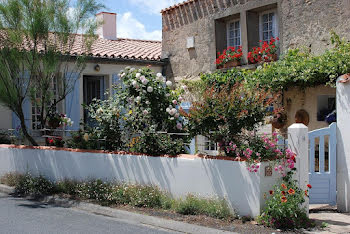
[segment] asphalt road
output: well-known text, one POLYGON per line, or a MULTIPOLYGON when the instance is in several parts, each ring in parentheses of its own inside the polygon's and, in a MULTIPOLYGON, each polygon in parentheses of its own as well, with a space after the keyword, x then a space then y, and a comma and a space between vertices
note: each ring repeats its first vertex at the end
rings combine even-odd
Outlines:
POLYGON ((23 234, 60 233, 75 233, 90 234, 101 233, 105 234, 110 233, 154 233, 156 234, 171 233, 169 230, 161 229, 155 227, 137 224, 131 221, 112 218, 108 217, 89 213, 72 208, 65 208, 48 205, 43 205, 39 203, 18 198, 11 197, 0 193, 0 234, 15 234, 19 233, 23 234))

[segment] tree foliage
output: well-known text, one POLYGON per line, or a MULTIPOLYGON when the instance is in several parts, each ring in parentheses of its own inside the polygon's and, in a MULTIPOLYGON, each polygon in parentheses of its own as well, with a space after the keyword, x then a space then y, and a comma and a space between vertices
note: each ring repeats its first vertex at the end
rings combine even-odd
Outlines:
POLYGON ((50 113, 55 112, 57 104, 63 101, 69 93, 73 90, 77 77, 71 74, 81 73, 85 66, 86 57, 95 39, 94 33, 99 23, 94 20, 94 16, 103 6, 95 0, 79 0, 75 1, 63 0, 9 0, 0 2, 0 101, 17 115, 21 122, 21 127, 25 137, 35 146, 35 141, 29 134, 25 124, 25 119, 22 106, 25 99, 30 97, 31 102, 39 108, 41 127, 45 127, 47 118, 50 113), (57 89, 53 91, 53 83, 57 83, 57 89))

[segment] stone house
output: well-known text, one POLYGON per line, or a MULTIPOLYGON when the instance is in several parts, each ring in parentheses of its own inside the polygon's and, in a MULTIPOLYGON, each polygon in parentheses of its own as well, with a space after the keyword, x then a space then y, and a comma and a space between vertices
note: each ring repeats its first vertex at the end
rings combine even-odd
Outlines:
MULTIPOLYGON (((82 104, 89 104, 93 98, 103 98, 105 92, 111 88, 113 84, 119 81, 118 73, 126 67, 129 66, 137 68, 146 67, 150 67, 157 73, 163 71, 164 63, 161 59, 161 42, 157 41, 141 40, 118 38, 116 31, 116 13, 100 12, 96 18, 103 20, 104 24, 97 31, 99 37, 94 43, 85 68, 77 79, 74 89, 58 107, 59 113, 64 113, 74 121, 74 126, 67 128, 70 130, 78 130, 80 121, 87 121, 82 104)), ((40 131, 39 113, 37 107, 28 100, 23 106, 26 122, 28 128, 34 135, 41 136, 36 132, 40 131)), ((19 125, 19 121, 15 114, 6 108, 0 105, 0 129, 16 129, 19 125)), ((79 53, 82 44, 81 35, 77 35, 77 38, 71 52, 72 56, 79 53)), ((52 86, 56 87, 57 83, 52 86)))
MULTIPOLYGON (((350 0, 331 1, 327 0, 190 0, 164 9, 162 13, 163 26, 162 57, 170 60, 166 71, 167 77, 177 81, 183 79, 195 79, 203 72, 212 72, 216 70, 215 62, 217 53, 228 47, 241 45, 244 54, 243 63, 247 63, 247 54, 254 46, 259 46, 260 40, 265 41, 272 37, 279 37, 280 54, 284 53, 288 48, 304 47, 308 48, 314 53, 322 53, 330 44, 330 32, 333 30, 342 37, 350 38, 350 0)), ((288 114, 288 126, 294 122, 296 111, 305 109, 309 117, 309 129, 311 130, 327 126, 329 125, 320 117, 320 113, 326 109, 331 108, 335 101, 335 89, 327 86, 320 86, 303 90, 296 87, 285 90, 283 102, 288 114)), ((242 68, 252 68, 252 65, 243 65, 242 68)))

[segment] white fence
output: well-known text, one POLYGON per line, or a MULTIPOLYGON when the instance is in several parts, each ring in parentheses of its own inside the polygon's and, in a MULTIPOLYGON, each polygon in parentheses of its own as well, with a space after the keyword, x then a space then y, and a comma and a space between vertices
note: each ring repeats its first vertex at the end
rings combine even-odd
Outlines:
POLYGON ((166 157, 158 157, 116 154, 83 152, 77 152, 66 150, 51 150, 44 147, 37 149, 29 149, 28 147, 0 146, 0 176, 9 172, 30 173, 34 175, 42 175, 52 180, 61 180, 65 178, 79 180, 95 179, 99 178, 103 180, 155 185, 166 191, 170 192, 174 197, 183 197, 190 193, 205 197, 214 197, 225 198, 231 207, 237 211, 241 216, 249 216, 254 217, 259 215, 265 201, 264 194, 270 190, 280 177, 278 173, 273 171, 272 176, 265 176, 265 165, 261 166, 258 173, 250 173, 246 168, 246 163, 228 160, 212 159, 206 159, 190 155, 184 155, 172 158, 166 157))

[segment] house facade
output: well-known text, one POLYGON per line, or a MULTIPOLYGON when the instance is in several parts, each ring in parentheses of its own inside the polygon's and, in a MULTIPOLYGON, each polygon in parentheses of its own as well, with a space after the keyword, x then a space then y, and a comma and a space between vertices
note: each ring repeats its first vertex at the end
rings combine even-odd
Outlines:
MULTIPOLYGON (((170 60, 166 73, 167 77, 176 81, 184 79, 197 79, 201 73, 212 72, 217 69, 215 63, 217 52, 221 52, 229 46, 241 46, 244 55, 242 68, 253 68, 247 64, 247 54, 252 48, 260 45, 261 41, 265 41, 273 37, 279 37, 280 55, 290 48, 305 47, 315 54, 321 53, 330 46, 330 31, 334 31, 342 37, 350 38, 350 0, 333 1, 325 0, 190 0, 170 7, 162 11, 163 28, 162 57, 170 60)), ((309 129, 316 129, 329 125, 320 117, 326 108, 332 108, 335 98, 335 88, 319 86, 302 90, 296 87, 285 91, 283 102, 288 114, 288 126, 294 122, 296 113, 301 110, 305 110, 309 117, 309 129)))
MULTIPOLYGON (((141 40, 118 38, 116 31, 116 13, 101 12, 97 16, 98 20, 103 20, 104 24, 97 31, 99 38, 94 42, 85 68, 81 74, 68 74, 76 80, 73 92, 69 93, 66 98, 57 108, 60 113, 64 113, 74 121, 73 127, 67 127, 67 130, 79 130, 81 121, 86 121, 86 114, 82 104, 89 104, 94 98, 103 99, 106 92, 110 90, 114 84, 119 83, 119 72, 128 66, 136 68, 149 67, 157 73, 163 73, 164 62, 161 59, 161 42, 157 41, 141 40)), ((23 105, 27 128, 35 136, 40 137, 40 123, 39 118, 40 114, 36 105, 27 100, 23 105)), ((0 110, 1 116, 0 121, 0 129, 15 129, 20 126, 20 122, 14 113, 1 105, 0 110)), ((81 48, 82 40, 76 40, 76 44, 73 47, 71 53, 72 55, 81 48)), ((53 84, 54 89, 58 84, 53 84)))

